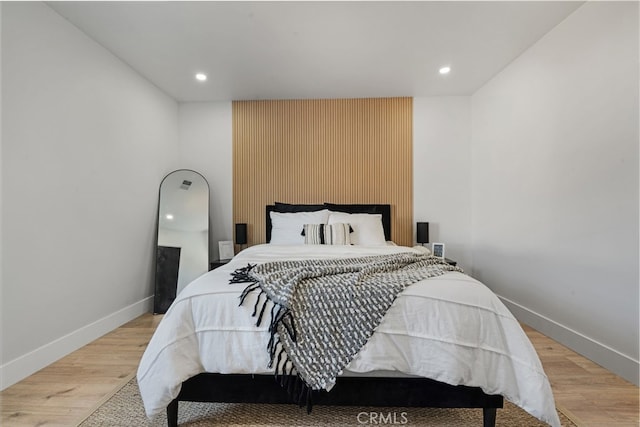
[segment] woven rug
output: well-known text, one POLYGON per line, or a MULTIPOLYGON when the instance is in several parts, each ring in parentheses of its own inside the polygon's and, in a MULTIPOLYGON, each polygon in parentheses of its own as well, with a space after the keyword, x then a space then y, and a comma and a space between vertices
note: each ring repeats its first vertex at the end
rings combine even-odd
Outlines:
MULTIPOLYGON (((307 414, 305 409, 294 405, 201 403, 179 402, 179 424, 186 427, 215 426, 267 426, 278 427, 293 426, 297 427, 395 425, 435 427, 439 426, 476 427, 482 426, 482 409, 400 408, 314 406, 311 414, 307 414)), ((136 380, 132 378, 80 423, 79 427, 163 427, 167 426, 166 414, 162 414, 150 421, 145 416, 136 380)), ((497 411, 497 426, 506 427, 541 427, 546 425, 511 403, 505 400, 505 407, 497 411)), ((560 411, 558 411, 563 427, 576 427, 575 423, 560 411)))

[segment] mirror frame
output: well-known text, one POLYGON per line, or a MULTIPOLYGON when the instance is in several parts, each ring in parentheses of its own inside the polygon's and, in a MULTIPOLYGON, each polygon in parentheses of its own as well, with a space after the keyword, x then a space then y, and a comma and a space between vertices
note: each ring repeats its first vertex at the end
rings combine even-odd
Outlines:
POLYGON ((180 172, 187 172, 197 175, 205 185, 206 189, 206 205, 204 215, 206 215, 206 231, 205 256, 206 262, 203 267, 203 271, 197 273, 198 276, 209 271, 210 237, 210 187, 205 177, 200 173, 191 169, 178 169, 172 171, 164 176, 160 183, 158 193, 158 202, 156 216, 156 230, 154 268, 154 299, 153 314, 164 314, 175 299, 178 293, 180 273, 180 256, 182 251, 182 247, 167 246, 160 246, 161 236, 161 214, 163 214, 163 186, 168 178, 174 174, 180 172))

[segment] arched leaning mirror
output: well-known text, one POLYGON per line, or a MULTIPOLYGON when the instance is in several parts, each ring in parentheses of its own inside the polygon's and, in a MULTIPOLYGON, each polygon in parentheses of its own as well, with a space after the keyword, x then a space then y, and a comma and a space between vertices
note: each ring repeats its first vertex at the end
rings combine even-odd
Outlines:
POLYGON ((168 174, 161 182, 159 194, 155 281, 154 313, 165 313, 180 291, 193 280, 208 271, 209 259, 209 185, 203 176, 195 171, 183 169, 168 174))

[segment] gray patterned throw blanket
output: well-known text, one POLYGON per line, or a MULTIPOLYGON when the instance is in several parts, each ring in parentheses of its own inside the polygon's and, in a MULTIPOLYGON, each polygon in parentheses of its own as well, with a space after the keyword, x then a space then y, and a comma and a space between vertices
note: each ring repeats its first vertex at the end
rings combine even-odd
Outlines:
POLYGON ((259 292, 253 313, 259 326, 269 306, 271 319, 269 332, 271 336, 268 346, 271 361, 269 367, 275 367, 276 378, 280 375, 280 382, 300 405, 307 403, 307 410, 311 410, 311 390, 331 389, 340 372, 344 369, 369 339, 396 298, 407 286, 426 278, 442 275, 447 271, 463 271, 439 258, 411 253, 337 259, 269 262, 261 265, 250 265, 234 272, 231 283, 250 282, 241 295, 240 306, 250 292, 259 292))

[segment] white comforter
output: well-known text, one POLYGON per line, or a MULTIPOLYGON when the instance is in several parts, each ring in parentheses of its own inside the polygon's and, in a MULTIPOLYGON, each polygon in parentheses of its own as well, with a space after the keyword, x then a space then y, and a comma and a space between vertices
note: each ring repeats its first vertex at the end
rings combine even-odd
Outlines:
MULTIPOLYGON (((409 287, 397 298, 372 337, 346 368, 352 373, 366 373, 374 371, 388 371, 425 377, 455 385, 479 386, 488 394, 499 394, 541 420, 555 426, 560 426, 550 385, 535 350, 516 320, 496 296, 485 285, 462 273, 450 272, 445 275, 421 281, 409 287)), ((151 417, 160 412, 177 396, 183 381, 202 372, 227 373, 270 373, 266 348, 269 337, 266 321, 260 328, 255 326, 256 319, 251 316, 256 297, 254 292, 248 296, 243 306, 238 307, 238 296, 247 284, 228 285, 231 271, 248 264, 283 259, 308 259, 374 255, 411 251, 415 249, 398 246, 381 246, 377 247, 317 245, 291 246, 259 245, 244 250, 225 266, 209 272, 189 284, 178 296, 160 323, 140 362, 137 378, 147 415, 151 417)))

